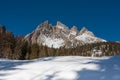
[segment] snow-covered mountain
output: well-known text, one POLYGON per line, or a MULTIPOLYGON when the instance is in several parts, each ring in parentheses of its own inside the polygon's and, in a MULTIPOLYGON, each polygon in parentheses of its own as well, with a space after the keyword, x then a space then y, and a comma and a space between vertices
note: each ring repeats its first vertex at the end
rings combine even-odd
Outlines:
POLYGON ((25 39, 32 44, 35 43, 39 44, 40 45, 45 45, 49 47, 57 48, 62 47, 68 48, 75 47, 79 45, 83 45, 87 43, 91 43, 100 42, 107 41, 105 40, 97 37, 93 34, 94 33, 90 31, 84 27, 79 31, 78 30, 76 26, 74 26, 70 29, 65 25, 62 23, 58 21, 56 25, 57 26, 52 26, 52 24, 49 24, 48 21, 45 21, 45 22, 39 25, 38 26, 33 32, 25 36, 25 39))

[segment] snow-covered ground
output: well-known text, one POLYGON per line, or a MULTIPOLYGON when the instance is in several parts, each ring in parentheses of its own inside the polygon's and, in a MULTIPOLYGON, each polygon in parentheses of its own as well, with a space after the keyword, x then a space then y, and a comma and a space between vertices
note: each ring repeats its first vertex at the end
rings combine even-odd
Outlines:
POLYGON ((22 61, 18 60, 10 60, 0 59, 0 80, 120 80, 120 56, 108 57, 96 58, 92 57, 88 57, 72 56, 69 56, 65 57, 53 57, 43 58, 32 60, 26 60, 22 61))

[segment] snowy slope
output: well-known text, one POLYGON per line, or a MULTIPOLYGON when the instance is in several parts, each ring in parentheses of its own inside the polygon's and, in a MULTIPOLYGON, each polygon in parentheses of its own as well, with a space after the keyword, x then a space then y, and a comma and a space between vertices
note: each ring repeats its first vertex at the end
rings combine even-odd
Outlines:
POLYGON ((80 41, 83 41, 85 43, 89 43, 102 42, 100 41, 106 42, 106 40, 98 38, 94 36, 92 36, 86 33, 83 34, 76 37, 74 38, 80 41))
POLYGON ((64 46, 64 40, 60 38, 51 39, 50 37, 44 37, 44 42, 41 44, 48 46, 49 47, 58 48, 62 46, 64 46))
POLYGON ((0 80, 120 80, 120 65, 119 60, 120 62, 120 56, 112 57, 104 57, 100 58, 88 57, 72 56, 68 56, 66 57, 54 57, 42 58, 34 60, 23 61, 15 60, 6 60, 0 59, 0 80))

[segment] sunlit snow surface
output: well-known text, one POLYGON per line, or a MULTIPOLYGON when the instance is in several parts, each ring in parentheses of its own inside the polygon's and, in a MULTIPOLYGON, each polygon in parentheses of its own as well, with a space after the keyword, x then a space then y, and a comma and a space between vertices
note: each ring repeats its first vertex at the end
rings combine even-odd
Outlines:
POLYGON ((72 56, 69 56, 65 57, 53 57, 43 58, 32 60, 26 60, 22 61, 18 60, 10 60, 0 59, 0 80, 120 80, 120 56, 110 57, 104 57, 100 58, 92 57, 88 57, 72 56))
POLYGON ((43 37, 45 38, 44 43, 41 44, 46 45, 49 47, 58 48, 62 46, 64 46, 64 42, 63 39, 59 38, 58 39, 56 38, 57 39, 52 39, 49 37, 43 37))

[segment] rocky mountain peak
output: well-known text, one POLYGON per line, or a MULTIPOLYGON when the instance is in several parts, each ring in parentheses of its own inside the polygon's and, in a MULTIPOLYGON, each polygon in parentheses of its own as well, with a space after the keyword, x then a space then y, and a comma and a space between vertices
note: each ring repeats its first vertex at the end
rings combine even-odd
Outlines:
POLYGON ((82 34, 86 32, 87 31, 89 30, 85 27, 84 27, 80 30, 79 34, 82 34))
POLYGON ((45 28, 49 27, 49 23, 47 19, 46 21, 45 21, 41 24, 38 25, 36 29, 36 30, 40 30, 41 28, 45 28))
POLYGON ((60 29, 68 29, 68 27, 64 24, 59 21, 57 21, 57 23, 56 27, 60 29))
POLYGON ((74 35, 74 38, 78 33, 78 31, 76 26, 73 26, 70 30, 70 35, 74 35))
POLYGON ((89 31, 86 27, 84 27, 80 30, 79 35, 86 34, 92 36, 96 36, 92 33, 94 32, 89 31))
POLYGON ((71 29, 71 31, 73 31, 77 32, 78 30, 76 26, 73 26, 71 29))

